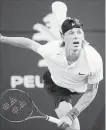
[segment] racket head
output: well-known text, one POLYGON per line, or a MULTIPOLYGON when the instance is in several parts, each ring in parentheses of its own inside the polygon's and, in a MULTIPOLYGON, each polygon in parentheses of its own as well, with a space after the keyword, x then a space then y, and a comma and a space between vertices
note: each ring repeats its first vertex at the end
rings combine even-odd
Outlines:
POLYGON ((17 89, 10 89, 6 90, 1 96, 0 101, 0 116, 6 120, 12 122, 21 122, 26 120, 31 117, 31 116, 33 112, 33 108, 34 108, 32 100, 28 94, 21 90, 17 89))

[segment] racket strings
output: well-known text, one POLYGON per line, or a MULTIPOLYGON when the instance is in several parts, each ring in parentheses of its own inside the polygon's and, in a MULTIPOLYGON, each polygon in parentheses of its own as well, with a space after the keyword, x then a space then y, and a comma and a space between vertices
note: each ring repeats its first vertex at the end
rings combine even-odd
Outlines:
POLYGON ((9 97, 9 101, 5 103, 2 105, 2 109, 5 111, 11 108, 13 113, 16 114, 23 108, 26 106, 26 102, 24 101, 20 101, 15 98, 11 97, 9 97), (19 103, 19 106, 14 105, 17 103, 19 103))
POLYGON ((21 122, 29 119, 33 119, 37 118, 42 119, 47 119, 48 116, 44 114, 44 113, 39 110, 39 109, 28 94, 21 90, 15 89, 12 89, 8 90, 5 92, 4 93, 0 99, 0 115, 5 119, 11 122, 21 122), (32 114, 36 114, 33 117, 32 114), (34 112, 35 109, 35 113, 34 112))
POLYGON ((3 104, 2 107, 3 110, 7 110, 11 107, 10 106, 7 102, 3 104))
POLYGON ((12 113, 14 114, 18 114, 19 110, 20 111, 18 107, 16 106, 15 105, 12 109, 12 113))
POLYGON ((2 106, 3 111, 4 110, 7 110, 17 102, 17 100, 13 98, 9 97, 10 103, 9 102, 5 102, 2 106))
POLYGON ((15 98, 9 97, 11 104, 10 106, 13 106, 17 101, 15 98))

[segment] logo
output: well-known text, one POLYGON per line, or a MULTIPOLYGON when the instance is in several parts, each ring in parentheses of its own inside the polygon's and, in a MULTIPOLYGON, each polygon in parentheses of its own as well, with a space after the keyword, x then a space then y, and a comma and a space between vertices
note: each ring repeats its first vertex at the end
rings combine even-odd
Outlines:
POLYGON ((14 114, 18 114, 19 111, 26 106, 26 102, 24 101, 20 101, 12 97, 9 97, 10 101, 9 103, 7 102, 2 105, 2 109, 6 111, 7 110, 11 108, 12 108, 12 113, 14 114), (16 104, 18 101, 19 104, 18 105, 16 104))
POLYGON ((72 26, 76 25, 74 24, 76 23, 72 23, 72 26))

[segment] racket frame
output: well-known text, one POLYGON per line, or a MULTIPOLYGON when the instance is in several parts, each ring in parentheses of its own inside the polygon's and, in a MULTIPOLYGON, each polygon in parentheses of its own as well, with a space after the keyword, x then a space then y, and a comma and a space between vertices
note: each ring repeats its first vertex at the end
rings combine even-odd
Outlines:
POLYGON ((15 91, 13 90, 18 91, 22 93, 23 93, 28 97, 32 104, 32 110, 29 115, 29 116, 22 120, 18 121, 16 121, 10 120, 6 118, 0 113, 0 116, 4 119, 10 122, 17 123, 29 120, 30 119, 44 119, 50 122, 58 124, 59 122, 60 124, 60 120, 51 116, 46 115, 40 111, 31 98, 27 93, 19 89, 9 89, 5 90, 1 95, 0 100, 0 102, 2 98, 3 100, 3 96, 10 91, 15 91), (36 108, 37 112, 43 116, 32 116, 34 108, 36 108))
POLYGON ((13 89, 15 88, 11 89, 8 89, 4 91, 1 95, 0 100, 0 102, 2 98, 3 100, 3 96, 10 91, 15 91, 13 90, 18 91, 25 94, 26 96, 27 94, 27 96, 31 102, 32 104, 32 110, 29 115, 28 117, 23 120, 17 121, 10 120, 6 118, 0 113, 0 116, 4 119, 10 122, 15 122, 13 123, 17 122, 15 123, 20 122, 22 122, 29 119, 31 116, 33 112, 33 108, 34 108, 32 100, 30 96, 25 92, 19 89, 13 89))

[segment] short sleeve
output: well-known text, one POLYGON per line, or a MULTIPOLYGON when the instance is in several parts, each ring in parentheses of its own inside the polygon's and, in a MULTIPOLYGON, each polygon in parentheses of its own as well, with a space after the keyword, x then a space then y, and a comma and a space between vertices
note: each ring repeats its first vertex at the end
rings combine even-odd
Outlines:
POLYGON ((52 55, 58 51, 60 41, 54 41, 50 42, 46 43, 48 44, 42 45, 38 48, 37 53, 41 55, 43 58, 48 58, 52 56, 50 55, 52 55))
POLYGON ((42 45, 38 48, 37 53, 39 54, 44 58, 49 56, 51 52, 51 48, 52 48, 54 42, 48 42, 47 44, 43 45, 42 45))
POLYGON ((37 53, 40 54, 43 58, 46 54, 46 49, 47 51, 46 46, 47 45, 42 45, 38 48, 37 53))
POLYGON ((103 79, 103 65, 102 60, 101 58, 97 64, 96 63, 93 70, 95 71, 93 72, 91 72, 88 77, 88 82, 89 84, 93 84, 99 82, 103 79))
POLYGON ((99 82, 103 79, 103 68, 100 68, 100 69, 93 73, 91 73, 88 77, 88 82, 89 84, 93 84, 99 82))

